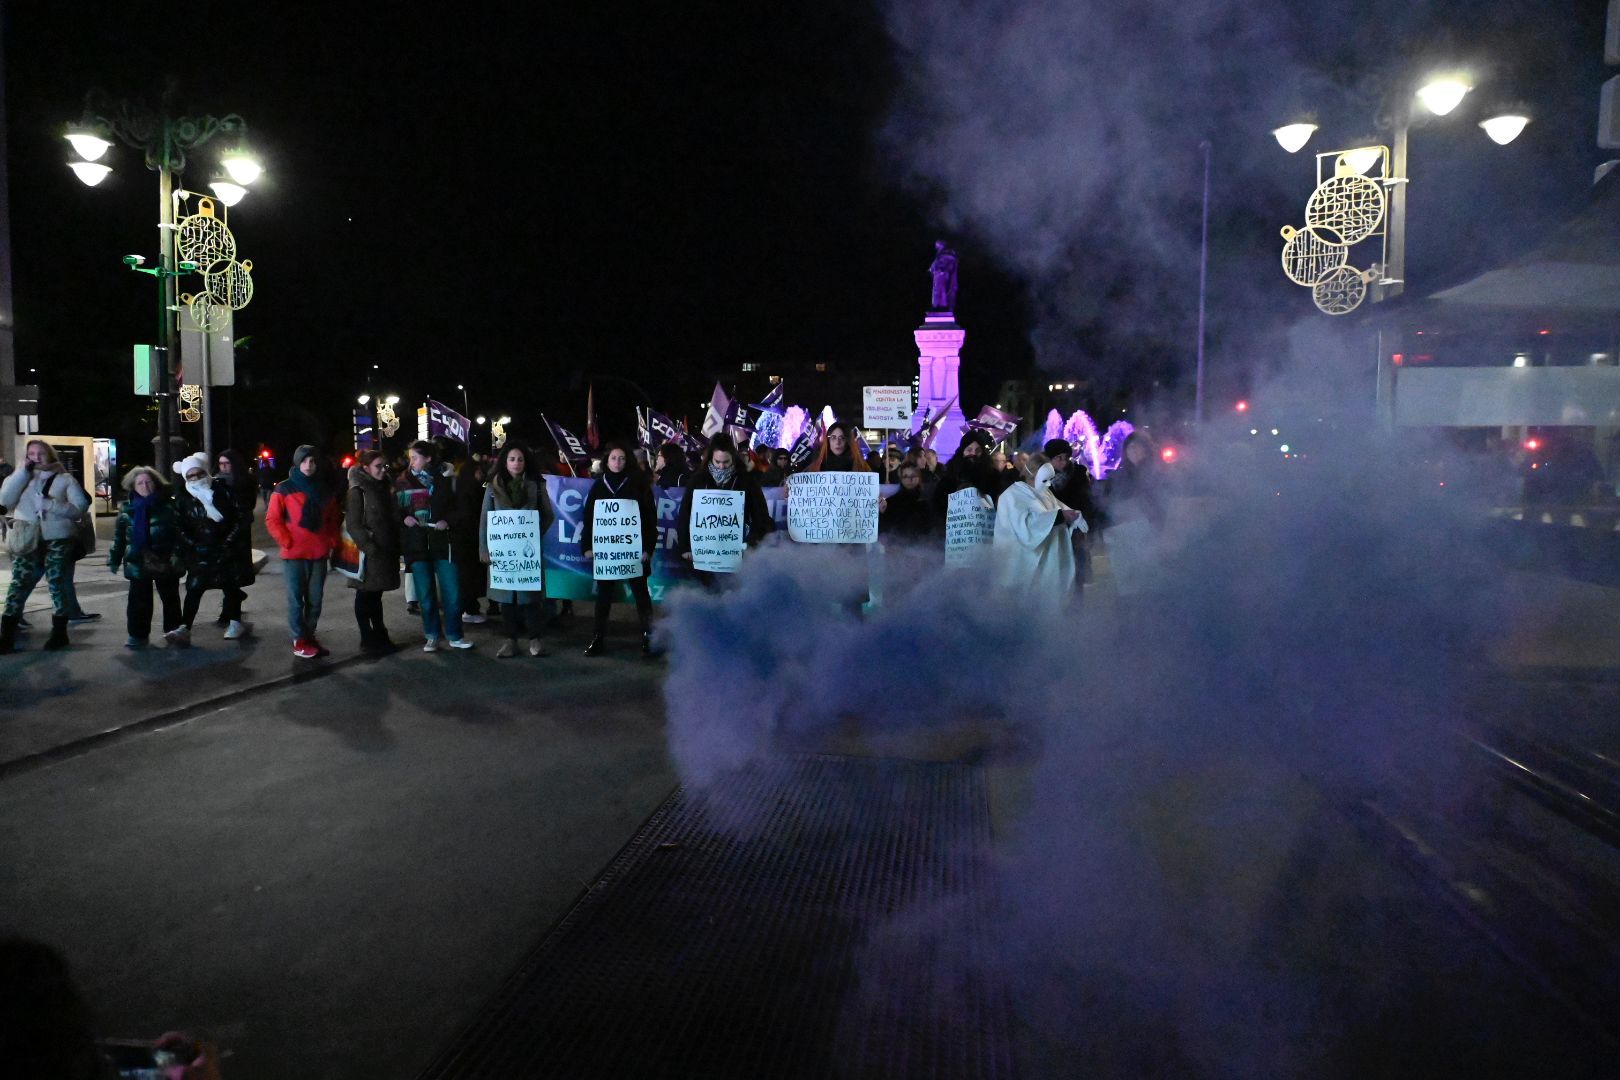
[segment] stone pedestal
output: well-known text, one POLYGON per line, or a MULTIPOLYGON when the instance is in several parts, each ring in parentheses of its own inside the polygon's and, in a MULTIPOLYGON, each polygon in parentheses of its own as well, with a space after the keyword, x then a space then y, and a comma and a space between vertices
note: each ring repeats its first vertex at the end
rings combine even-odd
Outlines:
POLYGON ((958 379, 961 347, 965 338, 965 330, 956 324, 953 313, 932 311, 926 315, 924 324, 913 333, 919 353, 920 378, 918 404, 929 408, 932 416, 949 403, 949 408, 932 443, 942 461, 950 460, 958 448, 966 421, 960 398, 958 379))

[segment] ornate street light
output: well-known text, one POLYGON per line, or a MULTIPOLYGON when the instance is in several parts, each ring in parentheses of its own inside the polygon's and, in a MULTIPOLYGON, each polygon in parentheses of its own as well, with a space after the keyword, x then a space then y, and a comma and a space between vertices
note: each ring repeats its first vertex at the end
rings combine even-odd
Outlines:
MULTIPOLYGON (((148 169, 159 173, 159 216, 160 266, 149 270, 135 269, 155 275, 159 280, 161 331, 161 376, 154 390, 158 412, 157 465, 166 474, 171 459, 177 392, 175 376, 179 337, 177 315, 180 301, 176 277, 200 268, 211 283, 217 271, 229 278, 232 294, 239 300, 246 264, 233 264, 229 268, 178 262, 176 249, 177 235, 175 177, 185 172, 189 154, 222 134, 245 138, 246 122, 238 115, 187 117, 174 115, 175 83, 167 85, 157 111, 130 101, 114 101, 95 89, 86 95, 83 117, 64 133, 80 160, 69 164, 80 180, 90 186, 97 186, 112 170, 100 161, 115 140, 141 152, 148 169)), ((227 161, 251 160, 244 149, 227 154, 227 161)), ((239 186, 234 198, 219 197, 228 207, 240 198, 243 188, 239 186)), ((240 186, 250 181, 242 178, 226 164, 227 171, 240 186)))

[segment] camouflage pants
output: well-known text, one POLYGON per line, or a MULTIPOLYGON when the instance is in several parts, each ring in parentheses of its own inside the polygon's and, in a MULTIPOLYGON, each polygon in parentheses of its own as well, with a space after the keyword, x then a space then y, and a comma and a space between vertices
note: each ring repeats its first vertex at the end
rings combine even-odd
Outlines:
POLYGON ((25 603, 40 578, 45 577, 52 598, 54 613, 60 615, 69 614, 69 597, 66 583, 72 568, 73 539, 49 540, 30 555, 13 559, 10 586, 7 594, 4 613, 7 617, 19 617, 23 612, 25 603))

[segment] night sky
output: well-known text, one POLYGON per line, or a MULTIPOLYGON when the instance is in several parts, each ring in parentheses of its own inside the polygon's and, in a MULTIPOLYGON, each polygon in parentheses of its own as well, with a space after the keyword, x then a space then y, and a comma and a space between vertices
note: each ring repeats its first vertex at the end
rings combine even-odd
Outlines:
MULTIPOLYGON (((39 379, 47 430, 138 439, 151 431, 129 384, 129 345, 155 339, 154 285, 120 265, 124 253, 156 254, 157 180, 125 146, 111 152, 115 174, 94 190, 73 179, 61 133, 91 87, 156 102, 168 74, 187 113, 242 113, 269 172, 230 216, 243 255, 255 261, 256 299, 238 318, 240 386, 220 408, 219 444, 290 446, 303 440, 342 445, 353 395, 369 389, 457 402, 466 382, 473 413, 512 413, 524 435, 540 408, 570 426, 583 422, 585 382, 594 376, 605 428, 628 434, 637 383, 666 411, 693 416, 716 377, 731 383, 745 361, 783 368, 821 362, 912 377, 933 237, 947 236, 961 253, 965 407, 993 400, 1000 380, 1045 372, 1085 377, 1136 400, 1179 401, 1193 348, 1202 138, 1215 141, 1210 357, 1217 386, 1247 386, 1289 322, 1315 312, 1277 268, 1278 228, 1300 217, 1311 182, 1310 157, 1283 155, 1267 132, 1308 103, 1325 129, 1309 151, 1372 134, 1368 73, 1462 55, 1490 74, 1490 93, 1529 102, 1536 120, 1515 145, 1495 148, 1469 118, 1414 134, 1409 281, 1425 294, 1510 257, 1581 206, 1590 186, 1602 58, 1603 1, 1492 0, 1467 9, 1378 2, 1359 6, 1209 0, 1116 12, 1106 3, 876 4, 837 0, 816 5, 686 5, 441 8, 432 19, 271 5, 184 16, 156 4, 10 6, 5 31, 19 381, 39 379)), ((217 148, 208 146, 186 179, 200 187, 217 148)))

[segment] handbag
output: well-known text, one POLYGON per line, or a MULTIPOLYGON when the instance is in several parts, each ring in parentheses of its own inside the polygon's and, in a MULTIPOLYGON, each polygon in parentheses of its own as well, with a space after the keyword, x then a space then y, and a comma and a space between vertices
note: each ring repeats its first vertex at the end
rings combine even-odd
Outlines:
POLYGON ((14 517, 10 519, 10 523, 7 533, 7 550, 13 559, 24 558, 32 555, 39 549, 41 533, 38 521, 14 517))

